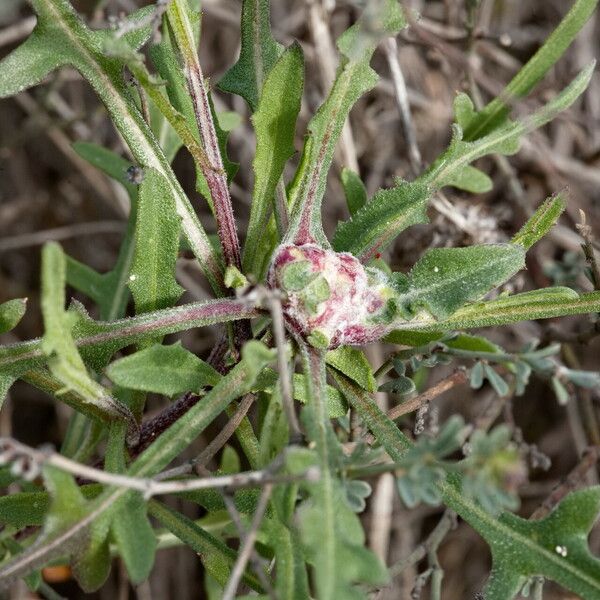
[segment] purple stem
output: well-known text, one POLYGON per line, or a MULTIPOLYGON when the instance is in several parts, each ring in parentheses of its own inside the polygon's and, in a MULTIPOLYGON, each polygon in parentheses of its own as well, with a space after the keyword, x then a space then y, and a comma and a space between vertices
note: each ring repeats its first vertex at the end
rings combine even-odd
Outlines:
POLYGON ((241 253, 226 174, 224 168, 210 106, 202 72, 198 61, 194 61, 186 66, 186 77, 194 108, 197 124, 210 165, 200 165, 213 199, 218 232, 226 264, 241 269, 241 253))

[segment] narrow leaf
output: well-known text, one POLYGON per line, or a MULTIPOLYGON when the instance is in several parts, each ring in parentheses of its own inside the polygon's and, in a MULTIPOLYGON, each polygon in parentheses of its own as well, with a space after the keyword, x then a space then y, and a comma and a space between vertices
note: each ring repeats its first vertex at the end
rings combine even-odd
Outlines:
POLYGON ((49 243, 44 246, 42 257, 42 311, 44 319, 45 333, 42 343, 42 349, 49 358, 48 362, 50 370, 64 385, 64 391, 73 391, 86 403, 92 404, 97 409, 105 414, 107 420, 115 419, 126 420, 133 432, 137 427, 133 416, 125 406, 110 396, 106 389, 90 377, 80 356, 71 333, 72 315, 64 311, 65 295, 65 260, 61 247, 56 243, 49 243))
POLYGON ((551 228, 555 225, 560 216, 566 208, 566 203, 562 194, 557 194, 547 199, 535 212, 527 222, 512 239, 511 243, 523 246, 526 250, 530 248, 549 232, 551 228))
POLYGON ((183 291, 175 279, 175 265, 179 249, 180 222, 174 211, 174 206, 169 204, 170 197, 163 178, 154 169, 145 171, 144 180, 140 186, 135 237, 135 251, 129 280, 129 284, 138 314, 174 305, 183 291))
POLYGON ((344 189, 344 192, 349 212, 352 217, 367 203, 367 193, 366 188, 359 175, 350 169, 345 167, 344 167, 341 174, 341 178, 344 189))
POLYGON ((243 261, 244 273, 259 276, 262 257, 259 251, 264 244, 264 235, 273 206, 275 190, 284 168, 285 164, 294 152, 294 143, 295 128, 302 96, 304 62, 302 50, 298 44, 293 44, 283 54, 274 66, 266 79, 257 109, 252 118, 257 139, 255 156, 253 164, 255 179, 252 197, 252 203, 243 261))
POLYGON ((335 81, 328 97, 308 125, 309 134, 300 163, 297 191, 292 201, 292 218, 286 241, 298 243, 316 242, 329 246, 321 226, 321 203, 326 187, 327 176, 332 162, 335 148, 348 114, 356 101, 377 83, 377 75, 369 65, 371 57, 380 39, 398 32, 405 25, 404 16, 397 0, 382 0, 369 4, 358 22, 339 38, 338 45, 342 58, 335 81))
POLYGON ((364 353, 356 348, 348 346, 343 346, 334 350, 328 351, 325 357, 327 364, 337 369, 364 389, 370 392, 374 392, 377 388, 377 384, 373 375, 372 368, 364 353))
POLYGON ((399 181, 395 187, 379 191, 372 199, 356 212, 350 220, 339 224, 336 229, 333 241, 333 246, 336 251, 348 251, 365 263, 371 260, 393 242, 397 235, 412 225, 427 222, 426 208, 430 193, 428 187, 422 184, 399 181))
POLYGON ((539 83, 549 70, 565 52, 585 24, 594 12, 599 0, 576 0, 558 26, 546 39, 542 46, 519 71, 516 75, 501 93, 478 113, 474 113, 465 129, 465 139, 471 141, 483 137, 502 124, 508 115, 513 101, 519 98, 524 97, 539 83))
POLYGON ((436 189, 455 183, 460 177, 466 167, 479 158, 492 153, 513 154, 518 151, 521 137, 551 121, 556 115, 570 107, 586 88, 594 71, 595 63, 593 62, 582 70, 576 78, 560 93, 542 108, 520 121, 506 123, 474 141, 465 141, 461 124, 465 124, 465 114, 473 113, 472 101, 464 94, 460 94, 455 101, 455 111, 458 123, 454 125, 453 138, 449 147, 418 180, 429 185, 436 189))
POLYGON ((136 585, 146 580, 150 573, 154 563, 157 540, 147 515, 147 504, 143 500, 140 494, 130 496, 122 508, 114 515, 111 525, 110 532, 112 539, 115 543, 127 569, 131 582, 136 585))

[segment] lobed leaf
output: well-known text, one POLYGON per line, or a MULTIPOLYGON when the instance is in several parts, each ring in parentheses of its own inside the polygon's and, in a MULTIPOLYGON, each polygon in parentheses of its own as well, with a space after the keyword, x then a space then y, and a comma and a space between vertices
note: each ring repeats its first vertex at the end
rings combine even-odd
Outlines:
POLYGON ((337 45, 343 57, 333 86, 328 96, 308 125, 308 136, 300 162, 295 193, 292 202, 292 213, 290 226, 285 241, 298 243, 317 242, 327 247, 329 243, 323 232, 321 222, 321 202, 325 191, 328 172, 332 162, 335 148, 348 114, 355 102, 375 85, 378 77, 368 64, 379 41, 385 37, 396 33, 406 25, 401 7, 396 0, 379 0, 369 4, 356 24, 346 31, 339 39, 337 45))
POLYGON ((507 122, 474 141, 465 141, 462 129, 468 121, 467 115, 473 114, 473 104, 466 94, 458 94, 454 104, 458 124, 453 126, 453 138, 448 149, 440 156, 418 180, 437 189, 460 182, 464 176, 464 170, 474 161, 486 155, 494 153, 505 154, 513 154, 518 151, 520 140, 523 135, 544 125, 553 119, 556 115, 570 107, 586 88, 594 71, 595 63, 593 62, 582 70, 576 78, 560 93, 543 107, 524 119, 516 122, 507 122))
POLYGON ((270 25, 270 11, 269 0, 243 0, 241 20, 241 47, 239 59, 225 74, 219 83, 220 90, 239 95, 245 99, 252 112, 256 110, 261 96, 264 83, 269 73, 283 52, 283 48, 272 36, 270 25))
MULTIPOLYGON (((60 64, 68 64, 76 68, 91 85, 106 107, 117 128, 129 146, 139 166, 155 169, 164 180, 165 189, 175 205, 177 213, 182 221, 182 229, 205 274, 217 294, 222 295, 222 266, 200 222, 153 134, 133 101, 129 90, 122 77, 124 62, 122 58, 107 56, 105 49, 108 41, 114 40, 114 32, 107 31, 95 32, 88 29, 67 0, 34 0, 33 4, 38 16, 38 28, 45 28, 44 43, 35 48, 46 61, 54 61, 51 66, 58 66, 57 58, 62 57, 60 64)), ((20 58, 22 54, 18 49, 0 62, 0 73, 3 81, 30 66, 20 58)), ((132 53, 151 33, 150 25, 136 29, 117 41, 129 47, 132 53)), ((0 97, 14 92, 12 86, 7 84, 0 91, 0 97)), ((132 18, 141 19, 152 7, 147 7, 144 13, 138 13, 132 18)), ((38 81, 28 80, 23 85, 32 85, 38 81)))
POLYGON ((509 113, 513 101, 526 95, 536 86, 572 43, 578 33, 593 14, 598 4, 598 0, 576 0, 558 26, 547 38, 542 46, 528 61, 500 94, 480 111, 472 114, 469 122, 465 123, 464 132, 465 139, 471 141, 481 138, 503 124, 509 113))

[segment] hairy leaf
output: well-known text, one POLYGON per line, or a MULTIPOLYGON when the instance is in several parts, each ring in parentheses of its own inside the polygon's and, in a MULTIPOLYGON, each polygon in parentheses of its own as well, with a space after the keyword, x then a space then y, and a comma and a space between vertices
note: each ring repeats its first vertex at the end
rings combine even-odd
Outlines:
MULTIPOLYGON (((206 569, 221 585, 225 585, 229 579, 230 571, 235 561, 235 552, 218 539, 187 517, 162 503, 152 500, 149 504, 149 513, 158 520, 170 531, 194 550, 200 557, 206 569)), ((263 591, 259 581, 252 573, 244 572, 243 581, 254 590, 263 591)))
POLYGON ((174 207, 168 202, 170 198, 163 179, 152 169, 146 172, 140 190, 135 237, 135 252, 129 280, 129 285, 134 299, 137 314, 175 305, 183 290, 175 281, 175 265, 179 248, 180 221, 175 214, 174 207))
MULTIPOLYGON (((55 67, 57 58, 61 58, 60 64, 70 64, 85 77, 106 107, 120 133, 126 141, 140 166, 155 169, 164 180, 165 189, 175 205, 177 213, 181 219, 184 234, 216 293, 222 295, 222 266, 206 234, 152 132, 139 111, 122 76, 124 63, 121 58, 108 56, 105 51, 107 43, 114 38, 114 33, 109 31, 94 32, 87 28, 67 0, 34 0, 33 4, 38 17, 38 29, 44 31, 43 44, 39 44, 27 54, 33 56, 33 50, 39 52, 38 60, 55 67)), ((0 96, 9 95, 17 91, 9 82, 21 78, 18 89, 35 84, 40 78, 22 77, 30 65, 19 48, 0 62, 1 81, 7 83, 0 91, 0 96)), ((151 34, 151 26, 136 28, 118 41, 130 46, 132 52, 151 34)), ((142 13, 136 13, 135 19, 142 19, 153 8, 149 7, 142 13)))
POLYGON ((523 267, 525 254, 523 247, 516 245, 505 244, 501 245, 474 246, 462 248, 439 248, 428 251, 415 265, 408 276, 408 290, 401 297, 402 303, 414 313, 423 307, 438 319, 446 318, 469 301, 478 299, 493 288, 503 283, 523 267))
POLYGON ((308 125, 308 136, 300 163, 297 188, 292 203, 292 218, 286 241, 300 243, 317 242, 329 247, 321 226, 321 202, 325 191, 328 172, 333 159, 334 150, 349 112, 357 100, 377 83, 377 75, 369 65, 371 57, 380 39, 394 34, 406 25, 399 3, 394 0, 378 0, 368 4, 358 22, 341 36, 337 44, 342 57, 335 81, 328 97, 308 125))
POLYGON ((364 389, 370 392, 374 392, 377 388, 377 384, 373 375, 372 368, 364 353, 356 348, 348 346, 343 346, 334 350, 328 351, 325 357, 327 364, 337 369, 364 389))
MULTIPOLYGON (((97 322, 92 320, 81 305, 74 302, 68 314, 73 323, 72 336, 76 345, 81 351, 85 361, 97 370, 104 368, 114 353, 125 347, 169 334, 193 328, 258 316, 258 312, 245 302, 232 299, 225 299, 205 302, 200 302, 154 312, 110 322, 97 322)), ((45 364, 46 358, 40 339, 0 347, 0 374, 11 375, 18 378, 25 372, 45 364)))
POLYGON ((241 22, 241 47, 240 56, 237 63, 229 69, 219 83, 219 87, 224 91, 239 95, 245 99, 252 112, 256 111, 261 95, 263 86, 269 73, 283 52, 283 47, 273 38, 270 27, 270 11, 269 0, 243 0, 241 22))
POLYGON ((189 391, 199 392, 203 387, 216 385, 222 376, 205 362, 181 346, 180 342, 169 346, 157 344, 136 353, 120 359, 112 363, 107 370, 108 377, 116 384, 126 388, 162 394, 168 396, 173 396, 189 391))
POLYGON ((111 522, 110 531, 111 538, 117 546, 118 551, 126 566, 131 581, 135 586, 147 579, 154 564, 155 552, 157 543, 155 534, 147 516, 147 504, 139 494, 132 494, 115 514, 111 522))
POLYGON ((112 397, 105 388, 90 377, 71 334, 72 315, 64 311, 65 295, 65 259, 61 247, 56 243, 49 243, 43 248, 42 263, 42 311, 44 319, 45 333, 42 343, 42 349, 48 360, 50 370, 64 386, 64 391, 73 391, 86 403, 92 404, 109 421, 113 419, 126 420, 133 431, 137 427, 133 416, 127 408, 112 397))
POLYGON ((302 96, 304 62, 302 50, 298 44, 293 44, 281 56, 267 76, 257 109, 252 118, 257 140, 253 165, 255 177, 251 210, 243 259, 244 273, 259 276, 263 259, 260 249, 265 246, 264 237, 270 215, 272 210, 275 190, 283 171, 285 164, 294 152, 294 143, 295 128, 302 96))
POLYGON ((470 141, 478 139, 488 134, 502 124, 508 115, 513 101, 518 98, 524 97, 536 86, 572 43, 578 33, 594 12, 599 0, 576 0, 558 26, 548 37, 540 49, 528 61, 500 94, 480 111, 472 114, 469 122, 465 123, 464 138, 470 141))
POLYGON ((559 94, 546 105, 531 115, 519 121, 506 123, 474 141, 464 141, 463 129, 468 120, 467 115, 473 114, 473 104, 465 94, 458 94, 454 105, 458 123, 453 127, 453 138, 449 147, 418 180, 431 186, 436 190, 448 185, 455 185, 461 181, 464 175, 464 170, 474 161, 483 156, 494 153, 505 154, 513 154, 518 151, 521 137, 525 134, 546 124, 558 114, 570 107, 586 88, 594 71, 595 63, 591 63, 559 94))
POLYGON ((339 224, 336 229, 333 241, 333 246, 336 251, 348 251, 364 262, 368 262, 381 252, 405 229, 415 224, 427 222, 426 208, 430 193, 428 187, 422 184, 399 181, 395 187, 379 191, 374 197, 354 214, 350 220, 339 224))
POLYGON ((101 275, 89 267, 67 256, 67 283, 94 300, 99 306, 101 319, 110 321, 124 316, 129 297, 129 289, 127 285, 134 249, 134 234, 137 212, 138 188, 128 180, 127 173, 131 163, 113 152, 96 144, 85 142, 76 142, 73 147, 77 154, 124 186, 130 197, 130 212, 125 236, 121 244, 115 265, 111 271, 101 275))
POLYGON ((527 250, 544 237, 555 224, 565 209, 566 203, 562 194, 557 194, 547 199, 535 212, 527 222, 512 239, 510 243, 521 245, 527 250))
POLYGON ((5 333, 11 330, 20 322, 26 311, 27 299, 14 299, 0 304, 0 334, 5 333))

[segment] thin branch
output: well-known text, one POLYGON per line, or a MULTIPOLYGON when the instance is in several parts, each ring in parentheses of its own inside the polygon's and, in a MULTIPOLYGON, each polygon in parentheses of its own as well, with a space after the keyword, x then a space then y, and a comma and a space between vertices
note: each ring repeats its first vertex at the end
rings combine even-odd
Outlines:
POLYGON ((536 520, 541 519, 548 515, 552 510, 565 496, 576 488, 581 482, 589 470, 594 467, 600 458, 600 446, 593 446, 586 449, 580 461, 568 475, 551 493, 544 501, 541 506, 536 509, 530 517, 530 520, 536 520))
POLYGON ((93 222, 79 223, 45 230, 11 236, 6 236, 0 239, 0 252, 40 245, 51 240, 57 241, 82 236, 86 236, 110 233, 122 233, 125 229, 125 223, 122 221, 97 221, 93 222))
POLYGON ((240 403, 234 413, 224 427, 198 456, 185 464, 163 472, 155 478, 161 480, 173 478, 193 473, 194 471, 198 472, 199 468, 204 467, 228 441, 232 437, 257 397, 253 394, 247 394, 240 403))
POLYGON ((580 209, 580 215, 581 223, 576 225, 577 229, 581 235, 584 241, 582 248, 591 271, 593 285, 595 290, 600 290, 600 271, 594 247, 594 241, 591 227, 586 222, 586 215, 584 211, 580 209))
POLYGON ((281 397, 284 409, 290 429, 292 443, 297 442, 301 437, 301 433, 294 406, 291 376, 288 363, 287 352, 283 314, 280 293, 277 291, 270 291, 265 289, 264 297, 266 301, 272 317, 272 328, 277 350, 277 357, 279 376, 279 382, 281 397))
POLYGON ((411 413, 428 404, 442 394, 457 386, 466 383, 468 378, 466 370, 462 369, 458 369, 454 373, 447 377, 417 396, 393 408, 387 412, 388 419, 395 420, 404 415, 411 413))
MULTIPOLYGON (((254 545, 256 541, 259 528, 270 499, 273 487, 271 484, 266 484, 262 491, 252 520, 250 528, 244 536, 240 531, 240 537, 243 541, 229 579, 222 596, 222 600, 233 600, 235 596, 237 588, 245 570, 247 564, 254 550, 254 545)), ((262 572, 262 569, 257 569, 262 572)))
POLYGON ((26 479, 32 479, 38 476, 43 465, 49 465, 78 477, 104 484, 142 492, 147 499, 157 495, 186 492, 194 490, 214 488, 233 488, 263 486, 267 484, 296 482, 300 480, 315 481, 319 479, 319 470, 315 467, 307 469, 301 476, 275 475, 272 469, 197 479, 163 482, 153 478, 141 478, 107 472, 79 463, 52 451, 34 449, 9 438, 0 438, 0 464, 12 463, 14 470, 26 479))
POLYGON ((407 145, 409 158, 413 174, 417 175, 420 171, 422 164, 421 154, 417 142, 415 128, 412 119, 405 80, 401 68, 398 58, 398 45, 395 37, 390 37, 385 42, 383 46, 392 77, 394 88, 407 145))
POLYGON ((423 543, 418 546, 411 554, 393 565, 389 569, 390 577, 394 578, 399 575, 407 568, 417 563, 430 553, 435 552, 440 545, 447 534, 456 527, 456 515, 452 510, 448 509, 444 513, 442 517, 434 529, 423 543))

